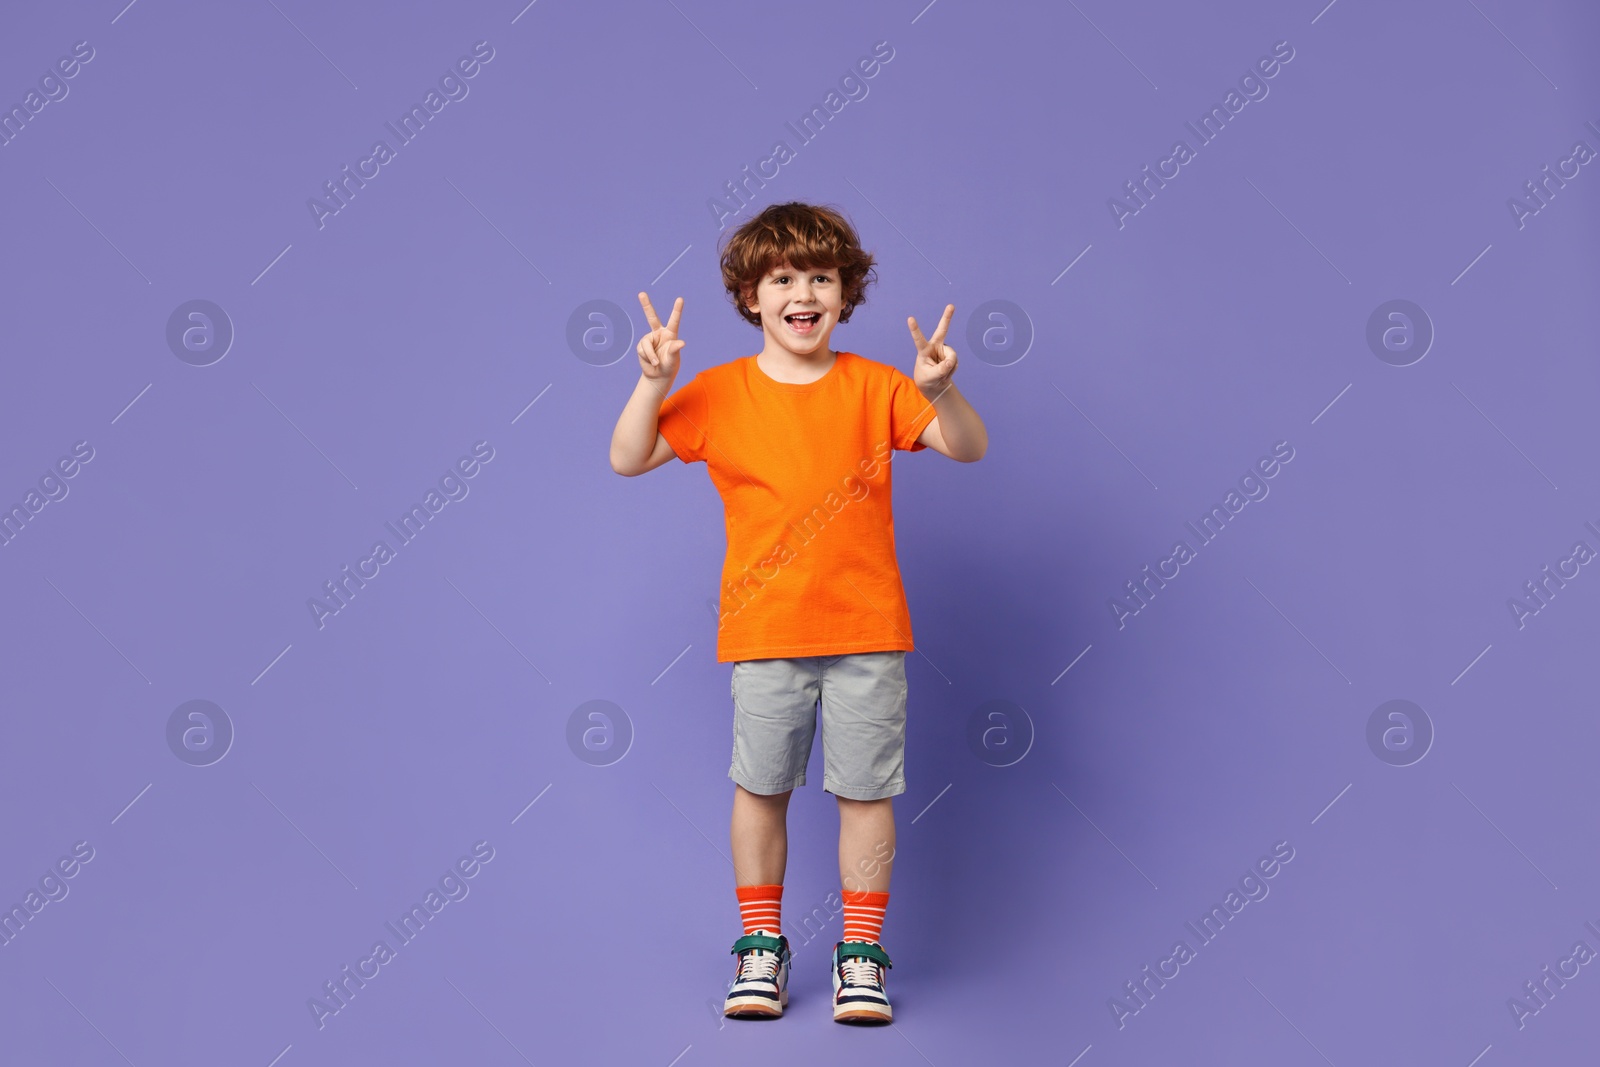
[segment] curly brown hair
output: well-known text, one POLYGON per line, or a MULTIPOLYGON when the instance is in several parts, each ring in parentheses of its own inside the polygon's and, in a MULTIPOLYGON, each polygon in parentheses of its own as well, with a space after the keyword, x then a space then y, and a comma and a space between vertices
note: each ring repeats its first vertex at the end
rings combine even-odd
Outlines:
POLYGON ((720 258, 723 283, 741 317, 759 328, 760 315, 749 310, 758 284, 768 271, 785 263, 798 270, 829 268, 838 270, 844 297, 839 322, 848 322, 854 308, 865 302, 867 285, 876 280, 873 256, 861 247, 857 233, 846 217, 833 207, 793 202, 771 205, 739 227, 728 240, 720 258))

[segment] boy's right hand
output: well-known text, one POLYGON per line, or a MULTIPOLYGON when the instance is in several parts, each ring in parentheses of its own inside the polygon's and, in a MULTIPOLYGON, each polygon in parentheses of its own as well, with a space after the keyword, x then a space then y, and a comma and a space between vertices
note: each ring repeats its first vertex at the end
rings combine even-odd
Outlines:
POLYGON ((641 291, 638 296, 651 329, 640 341, 637 347, 642 373, 647 379, 671 383, 678 371, 678 356, 685 343, 676 337, 683 303, 683 298, 677 298, 666 324, 662 324, 646 293, 641 291))

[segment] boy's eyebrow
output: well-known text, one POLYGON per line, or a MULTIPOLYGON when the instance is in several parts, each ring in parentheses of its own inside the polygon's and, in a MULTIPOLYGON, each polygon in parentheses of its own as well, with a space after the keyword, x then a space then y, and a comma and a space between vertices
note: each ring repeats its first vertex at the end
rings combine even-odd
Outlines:
MULTIPOLYGON (((766 277, 770 278, 790 274, 801 273, 803 269, 795 268, 787 269, 775 268, 767 273, 766 277)), ((808 273, 828 273, 837 274, 839 269, 835 267, 817 267, 804 270, 808 273)))

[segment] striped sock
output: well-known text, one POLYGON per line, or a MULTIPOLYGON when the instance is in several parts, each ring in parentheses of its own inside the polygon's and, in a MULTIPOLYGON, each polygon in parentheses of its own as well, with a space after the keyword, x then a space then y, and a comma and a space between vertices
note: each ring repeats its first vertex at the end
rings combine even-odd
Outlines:
POLYGON ((736 891, 745 935, 761 930, 776 937, 780 932, 782 884, 770 884, 766 885, 737 886, 736 891))
POLYGON ((841 896, 844 907, 844 927, 842 941, 879 942, 889 896, 887 892, 854 891, 843 890, 841 896))

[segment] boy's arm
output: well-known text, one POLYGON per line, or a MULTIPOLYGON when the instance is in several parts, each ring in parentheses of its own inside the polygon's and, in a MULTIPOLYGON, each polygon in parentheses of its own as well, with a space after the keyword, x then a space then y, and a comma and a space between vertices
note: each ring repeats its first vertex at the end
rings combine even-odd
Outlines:
POLYGON ((918 442, 960 462, 973 462, 983 457, 987 448, 987 435, 985 426, 975 410, 951 381, 942 391, 924 391, 924 396, 939 412, 918 437, 918 442))
POLYGON ((678 355, 685 343, 677 338, 683 300, 678 297, 666 324, 662 325, 646 293, 640 292, 639 298, 651 328, 637 346, 642 374, 615 427, 610 447, 610 463, 614 471, 625 476, 636 476, 658 467, 674 456, 674 451, 658 429, 658 416, 662 402, 671 392, 679 365, 678 355))
POLYGON ((908 324, 918 351, 914 373, 915 383, 926 400, 935 407, 937 414, 918 437, 918 442, 960 462, 974 462, 982 458, 987 448, 987 432, 981 419, 952 381, 957 359, 954 349, 942 343, 955 309, 952 304, 947 306, 931 338, 924 338, 913 316, 908 318, 908 324))
POLYGON ((658 429, 658 414, 664 397, 671 392, 672 379, 653 381, 642 374, 615 427, 610 447, 610 464, 616 473, 626 476, 636 476, 659 467, 676 456, 673 449, 658 429))

